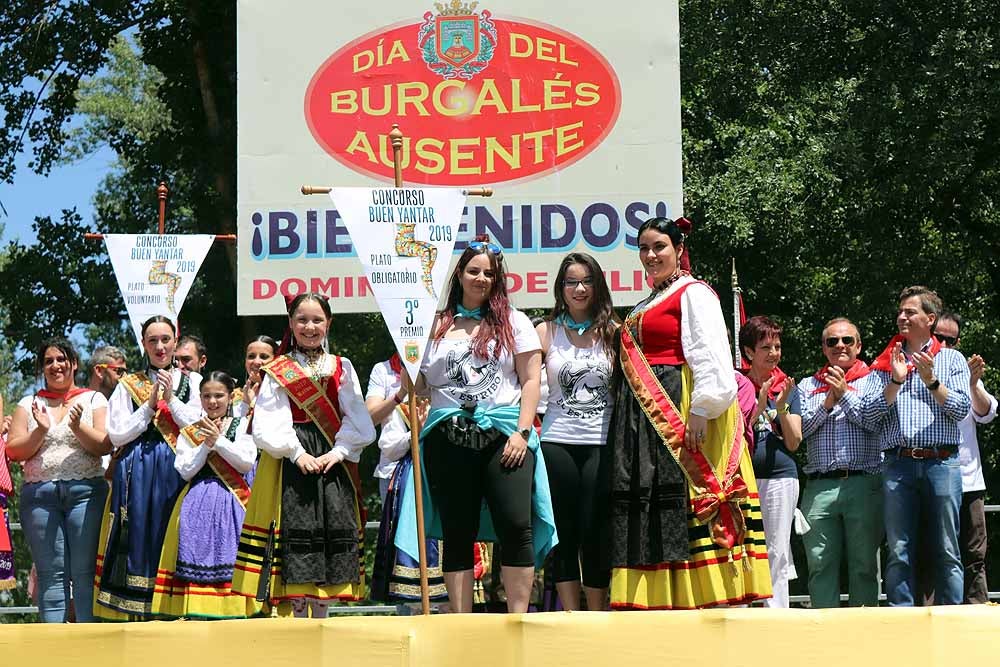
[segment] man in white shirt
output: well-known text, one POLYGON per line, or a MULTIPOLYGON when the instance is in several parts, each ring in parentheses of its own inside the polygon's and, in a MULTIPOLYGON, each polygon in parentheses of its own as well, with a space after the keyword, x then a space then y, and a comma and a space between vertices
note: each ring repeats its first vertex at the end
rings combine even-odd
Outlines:
MULTIPOLYGON (((964 603, 969 604, 982 604, 988 602, 988 592, 986 573, 987 534, 984 509, 985 485, 976 428, 977 424, 985 424, 993 421, 997 413, 998 400, 986 391, 981 378, 985 369, 985 363, 979 355, 972 355, 968 361, 971 376, 970 391, 972 406, 969 413, 959 425, 961 436, 959 455, 962 474, 963 495, 960 511, 960 530, 959 537, 964 573, 964 603)), ((941 342, 943 347, 958 347, 960 340, 961 317, 954 313, 946 311, 941 314, 935 329, 935 335, 941 342)))

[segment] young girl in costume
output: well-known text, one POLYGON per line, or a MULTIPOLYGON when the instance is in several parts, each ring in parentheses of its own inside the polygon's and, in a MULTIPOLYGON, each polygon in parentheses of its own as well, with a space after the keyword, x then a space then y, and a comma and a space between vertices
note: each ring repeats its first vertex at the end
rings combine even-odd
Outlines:
MULTIPOLYGON (((373 420, 381 424, 382 429, 378 442, 381 457, 375 471, 382 501, 382 513, 371 583, 370 599, 388 602, 400 602, 420 600, 419 560, 396 548, 394 543, 403 499, 403 490, 412 465, 408 391, 409 380, 404 378, 404 370, 398 352, 373 368, 370 376, 366 405, 373 420)), ((435 601, 445 600, 447 596, 440 564, 441 540, 427 540, 429 598, 435 601)), ((418 423, 422 424, 427 415, 428 401, 421 396, 418 400, 418 423)))
POLYGON ((245 419, 227 416, 236 382, 225 372, 213 371, 201 382, 200 397, 206 415, 196 423, 180 430, 174 467, 187 483, 174 506, 159 565, 156 590, 153 600, 153 612, 158 615, 193 618, 242 618, 248 614, 246 597, 232 593, 231 583, 238 542, 252 483, 257 451, 252 438, 247 432, 245 419))
POLYGON ((253 338, 245 347, 245 363, 246 381, 243 387, 235 390, 232 397, 231 412, 238 416, 248 416, 255 402, 262 379, 261 368, 276 356, 278 347, 274 339, 265 335, 260 335, 253 338))
POLYGON ((279 615, 325 617, 330 600, 357 600, 363 598, 362 559, 363 520, 359 498, 360 485, 356 465, 363 447, 375 439, 375 431, 363 401, 358 378, 350 360, 326 352, 331 313, 326 297, 310 293, 298 295, 288 304, 290 349, 265 366, 252 421, 252 435, 262 453, 238 549, 232 589, 253 600, 258 610, 277 605, 279 615))
POLYGON ((109 621, 152 617, 152 601, 157 569, 171 511, 185 481, 174 468, 177 439, 181 429, 198 421, 202 415, 199 391, 201 376, 171 367, 177 338, 174 324, 167 317, 155 316, 143 323, 141 332, 148 370, 123 376, 109 401, 107 431, 114 449, 115 467, 98 549, 94 614, 109 621))

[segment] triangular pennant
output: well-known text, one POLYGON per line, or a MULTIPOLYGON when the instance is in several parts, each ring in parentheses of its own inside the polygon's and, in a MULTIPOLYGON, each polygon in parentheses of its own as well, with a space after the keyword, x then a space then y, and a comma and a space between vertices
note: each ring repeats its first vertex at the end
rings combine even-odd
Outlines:
POLYGON ((333 188, 330 194, 347 228, 356 252, 364 267, 366 276, 401 359, 411 379, 415 382, 423 358, 441 291, 446 279, 465 203, 465 194, 459 188, 333 188))
POLYGON ((179 314, 205 257, 214 240, 214 235, 143 235, 109 234, 104 236, 109 257, 138 343, 142 347, 141 324, 153 315, 164 315, 177 324, 179 314))

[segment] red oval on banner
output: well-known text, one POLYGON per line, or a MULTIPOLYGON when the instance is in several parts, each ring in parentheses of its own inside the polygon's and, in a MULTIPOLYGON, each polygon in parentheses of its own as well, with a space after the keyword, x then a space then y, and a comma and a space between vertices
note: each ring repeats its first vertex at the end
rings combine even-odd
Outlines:
POLYGON ((505 183, 535 178, 564 168, 596 149, 614 127, 622 104, 619 80, 607 60, 584 40, 552 26, 522 20, 496 18, 487 10, 457 14, 425 14, 423 22, 386 27, 364 36, 338 50, 315 73, 305 95, 305 117, 315 140, 333 157, 351 169, 387 181, 393 178, 392 148, 388 136, 392 123, 398 123, 406 136, 401 153, 404 179, 407 183, 456 186, 505 183))

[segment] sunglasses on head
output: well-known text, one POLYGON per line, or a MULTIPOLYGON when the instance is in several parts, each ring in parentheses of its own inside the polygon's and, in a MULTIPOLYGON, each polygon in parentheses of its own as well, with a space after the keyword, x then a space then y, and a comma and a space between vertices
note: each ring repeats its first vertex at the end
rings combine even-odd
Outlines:
POLYGON ((934 336, 943 344, 949 347, 953 347, 956 346, 959 338, 956 336, 948 336, 937 334, 934 336))
POLYGON ((852 346, 855 342, 855 337, 851 336, 844 336, 842 337, 830 337, 826 338, 824 342, 827 347, 832 348, 836 346, 841 342, 846 346, 852 346))
POLYGON ((490 242, 478 241, 472 241, 474 242, 469 242, 467 247, 477 252, 488 251, 497 256, 502 256, 502 248, 495 244, 490 242))

